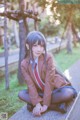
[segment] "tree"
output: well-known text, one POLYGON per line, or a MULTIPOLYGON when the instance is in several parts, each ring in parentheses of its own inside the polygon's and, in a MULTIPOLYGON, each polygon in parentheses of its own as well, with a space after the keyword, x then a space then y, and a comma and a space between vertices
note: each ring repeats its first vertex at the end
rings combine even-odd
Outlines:
POLYGON ((23 82, 23 79, 21 71, 21 67, 19 66, 21 66, 21 62, 23 59, 25 55, 25 41, 26 35, 27 35, 29 31, 28 26, 26 19, 27 18, 24 18, 23 14, 26 7, 25 2, 24 0, 22 1, 23 0, 19 0, 19 6, 21 14, 22 14, 20 18, 19 19, 19 32, 20 46, 19 59, 18 73, 18 79, 20 84, 24 83, 23 82))
MULTIPOLYGON (((34 1, 38 3, 38 6, 42 7, 43 10, 47 8, 49 6, 52 13, 52 15, 48 16, 54 19, 53 20, 53 24, 55 24, 58 19, 60 22, 61 29, 63 26, 64 28, 64 32, 63 30, 62 37, 63 37, 67 29, 67 27, 69 24, 71 20, 71 28, 73 35, 74 36, 78 39, 77 32, 76 33, 76 28, 80 29, 78 28, 80 28, 79 20, 80 22, 80 17, 79 13, 80 9, 80 4, 75 4, 77 3, 73 0, 69 1, 69 3, 68 5, 66 0, 66 4, 64 0, 49 0, 51 1, 45 0, 38 0, 40 1, 35 0, 34 1)), ((77 40, 75 41, 73 41, 74 46, 76 46, 76 42, 77 40)), ((73 40, 75 40, 74 38, 73 40)))
POLYGON ((0 28, 0 46, 2 46, 2 34, 1 25, 0 28))
MULTIPOLYGON (((7 38, 7 19, 5 15, 4 20, 4 41, 5 55, 5 84, 6 82, 5 87, 7 89, 9 89, 9 77, 8 64, 8 51, 7 38)), ((6 3, 6 0, 5 1, 4 3, 5 7, 5 13, 7 9, 6 3)))
POLYGON ((30 18, 34 19, 35 21, 39 21, 41 20, 37 17, 37 13, 36 15, 35 12, 31 10, 27 10, 29 9, 26 10, 26 3, 25 0, 24 1, 20 0, 19 1, 19 10, 9 10, 5 12, 1 13, 0 14, 1 16, 5 16, 10 19, 17 21, 19 24, 19 32, 20 46, 19 60, 18 75, 18 79, 20 84, 24 83, 23 82, 22 78, 23 79, 22 77, 21 70, 20 66, 21 62, 25 55, 25 37, 28 33, 29 29, 28 31, 28 25, 26 19, 27 17, 30 18))

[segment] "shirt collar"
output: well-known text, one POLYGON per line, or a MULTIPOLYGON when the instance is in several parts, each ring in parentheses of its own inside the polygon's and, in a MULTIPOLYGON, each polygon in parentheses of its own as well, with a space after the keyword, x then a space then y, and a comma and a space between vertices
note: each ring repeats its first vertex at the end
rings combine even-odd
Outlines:
POLYGON ((34 70, 35 63, 36 64, 38 64, 38 58, 36 58, 35 60, 34 58, 34 63, 31 59, 30 62, 31 66, 32 64, 32 70, 34 70))
MULTIPOLYGON (((38 57, 35 59, 34 59, 34 63, 37 64, 38 64, 38 57)), ((33 61, 31 60, 30 59, 30 64, 33 64, 33 61)))
POLYGON ((35 59, 35 63, 38 64, 38 57, 35 59))

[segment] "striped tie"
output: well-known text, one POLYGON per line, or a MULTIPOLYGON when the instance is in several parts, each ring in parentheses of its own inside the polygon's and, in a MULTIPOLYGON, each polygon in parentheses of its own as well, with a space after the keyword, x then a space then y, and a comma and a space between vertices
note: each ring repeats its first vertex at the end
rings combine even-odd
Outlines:
POLYGON ((44 84, 42 80, 41 80, 39 75, 38 72, 37 68, 37 64, 35 64, 34 71, 34 76, 35 74, 36 81, 40 89, 42 89, 44 92, 44 84))

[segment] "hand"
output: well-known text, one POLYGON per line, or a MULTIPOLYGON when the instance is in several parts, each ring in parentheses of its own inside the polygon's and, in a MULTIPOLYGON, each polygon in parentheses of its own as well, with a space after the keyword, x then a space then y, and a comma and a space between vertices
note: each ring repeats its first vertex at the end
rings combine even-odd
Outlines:
POLYGON ((48 108, 48 106, 44 105, 43 105, 41 109, 41 113, 45 112, 48 108))
POLYGON ((42 107, 40 103, 39 103, 34 107, 32 113, 33 111, 33 115, 38 116, 42 115, 41 114, 41 111, 42 107))

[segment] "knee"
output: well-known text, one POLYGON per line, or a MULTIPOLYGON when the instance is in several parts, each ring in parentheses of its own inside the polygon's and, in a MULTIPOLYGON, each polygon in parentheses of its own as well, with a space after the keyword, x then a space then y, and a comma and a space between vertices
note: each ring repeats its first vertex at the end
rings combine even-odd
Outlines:
POLYGON ((25 94, 26 94, 27 90, 22 90, 18 93, 18 96, 21 100, 25 94))
POLYGON ((74 95, 74 93, 72 89, 67 89, 65 92, 66 99, 72 99, 74 95))
POLYGON ((24 91, 21 91, 18 93, 18 96, 21 100, 23 92, 24 91))

